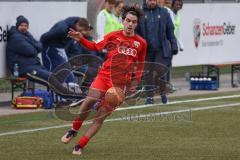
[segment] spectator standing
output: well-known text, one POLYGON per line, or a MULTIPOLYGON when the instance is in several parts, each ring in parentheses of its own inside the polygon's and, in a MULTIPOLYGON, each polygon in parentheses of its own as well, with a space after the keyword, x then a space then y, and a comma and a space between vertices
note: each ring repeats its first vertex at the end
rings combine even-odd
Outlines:
POLYGON ((116 2, 114 8, 114 10, 113 15, 116 20, 116 24, 114 25, 116 25, 114 30, 118 30, 123 29, 122 18, 122 12, 124 5, 124 1, 120 0, 119 0, 117 1, 116 2))
MULTIPOLYGON (((165 8, 159 7, 157 4, 157 0, 147 0, 143 7, 144 15, 140 20, 139 27, 138 25, 137 32, 147 41, 148 45, 147 52, 146 61, 160 63, 164 65, 170 69, 172 65, 172 56, 177 54, 178 53, 178 49, 176 39, 174 35, 174 27, 170 16, 168 12, 165 8)), ((154 102, 153 98, 154 94, 155 93, 151 90, 154 88, 149 86, 145 89, 149 90, 147 94, 146 104, 153 104, 154 102)), ((161 96, 162 103, 166 104, 168 101, 167 95, 163 94, 161 96)), ((170 78, 169 71, 162 79, 169 82, 170 78)), ((146 84, 152 84, 153 78, 147 78, 146 84)), ((153 75, 153 71, 151 72, 150 70, 149 76, 152 77, 153 75)))
MULTIPOLYGON (((97 16, 97 23, 96 27, 97 35, 99 40, 103 38, 104 36, 105 35, 113 31, 115 31, 123 28, 123 26, 119 22, 115 16, 114 13, 114 7, 116 10, 115 3, 116 5, 116 1, 114 0, 105 0, 104 7, 104 9, 100 11, 98 15, 97 16)), ((122 5, 122 3, 118 3, 121 5, 122 5)))
POLYGON ((159 5, 166 8, 168 11, 171 17, 172 21, 174 25, 174 32, 177 42, 179 51, 183 51, 184 50, 184 46, 182 42, 182 38, 180 29, 181 23, 181 19, 179 14, 178 11, 182 9, 183 3, 183 1, 181 0, 159 0, 159 5))
POLYGON ((97 16, 97 21, 96 28, 98 39, 102 39, 103 38, 105 34, 110 33, 112 30, 113 32, 113 25, 115 20, 112 15, 113 9, 115 4, 115 0, 105 0, 104 5, 104 9, 99 12, 97 16))

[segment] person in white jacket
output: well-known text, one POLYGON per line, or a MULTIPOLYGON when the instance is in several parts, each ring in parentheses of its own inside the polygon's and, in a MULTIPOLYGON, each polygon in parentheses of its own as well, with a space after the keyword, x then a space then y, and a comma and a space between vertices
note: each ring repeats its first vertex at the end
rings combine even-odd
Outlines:
POLYGON ((104 36, 106 34, 112 31, 112 26, 113 26, 112 24, 114 20, 115 22, 114 16, 113 18, 113 13, 112 13, 116 2, 114 1, 116 0, 105 0, 104 7, 104 9, 99 12, 97 16, 97 20, 96 27, 97 36, 98 40, 102 39, 104 36))

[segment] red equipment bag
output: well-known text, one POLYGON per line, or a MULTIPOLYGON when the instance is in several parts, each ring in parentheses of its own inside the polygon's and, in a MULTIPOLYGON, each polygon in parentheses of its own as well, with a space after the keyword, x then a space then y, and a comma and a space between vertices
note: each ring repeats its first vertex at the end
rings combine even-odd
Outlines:
POLYGON ((19 96, 15 98, 12 103, 14 108, 19 109, 36 109, 42 107, 43 100, 41 99, 43 98, 37 97, 31 97, 23 96, 19 96))

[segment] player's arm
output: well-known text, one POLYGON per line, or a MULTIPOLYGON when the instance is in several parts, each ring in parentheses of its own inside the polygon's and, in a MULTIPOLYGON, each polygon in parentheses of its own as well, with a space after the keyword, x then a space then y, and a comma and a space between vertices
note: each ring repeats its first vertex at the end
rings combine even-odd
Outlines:
POLYGON ((136 79, 138 83, 142 80, 141 79, 143 72, 144 68, 145 60, 147 49, 147 43, 144 41, 140 54, 138 60, 136 75, 136 79))
POLYGON ((104 39, 101 41, 97 43, 90 41, 85 38, 84 37, 81 33, 76 31, 72 29, 70 29, 69 33, 68 31, 68 36, 80 43, 85 47, 90 50, 93 51, 102 52, 103 49, 105 45, 105 41, 104 39))

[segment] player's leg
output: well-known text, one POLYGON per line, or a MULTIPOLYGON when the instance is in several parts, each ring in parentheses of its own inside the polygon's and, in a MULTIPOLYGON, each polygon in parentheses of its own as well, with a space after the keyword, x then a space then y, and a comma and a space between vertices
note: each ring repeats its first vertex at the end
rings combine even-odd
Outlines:
POLYGON ((88 116, 91 111, 91 107, 96 103, 98 99, 102 97, 105 94, 98 93, 97 95, 96 92, 99 92, 94 89, 90 89, 89 92, 89 94, 82 104, 81 104, 79 112, 79 115, 73 120, 72 127, 70 130, 68 130, 62 138, 61 141, 66 144, 70 142, 72 138, 74 138, 77 134, 77 133, 81 127, 84 121, 88 116))
POLYGON ((66 134, 62 137, 61 141, 66 144, 67 143, 73 138, 76 136, 78 131, 81 127, 83 123, 83 122, 87 117, 91 111, 91 107, 100 99, 104 96, 107 86, 102 79, 97 77, 93 83, 92 84, 89 90, 88 95, 80 107, 79 114, 74 120, 72 126, 72 128, 65 133, 66 134))
MULTIPOLYGON (((74 148, 73 152, 72 153, 76 155, 82 155, 82 151, 85 146, 86 146, 89 141, 101 128, 105 119, 117 108, 119 104, 115 106, 110 106, 104 99, 98 109, 93 122, 89 128, 86 132, 83 137, 81 137, 77 144, 74 148)), ((121 84, 119 87, 119 88, 123 89, 124 88, 121 84)))
POLYGON ((114 109, 115 107, 110 108, 108 107, 101 106, 98 110, 95 117, 94 121, 91 125, 90 127, 84 135, 79 140, 72 153, 75 155, 82 155, 82 149, 86 146, 89 141, 101 128, 105 119, 109 116, 114 109))

